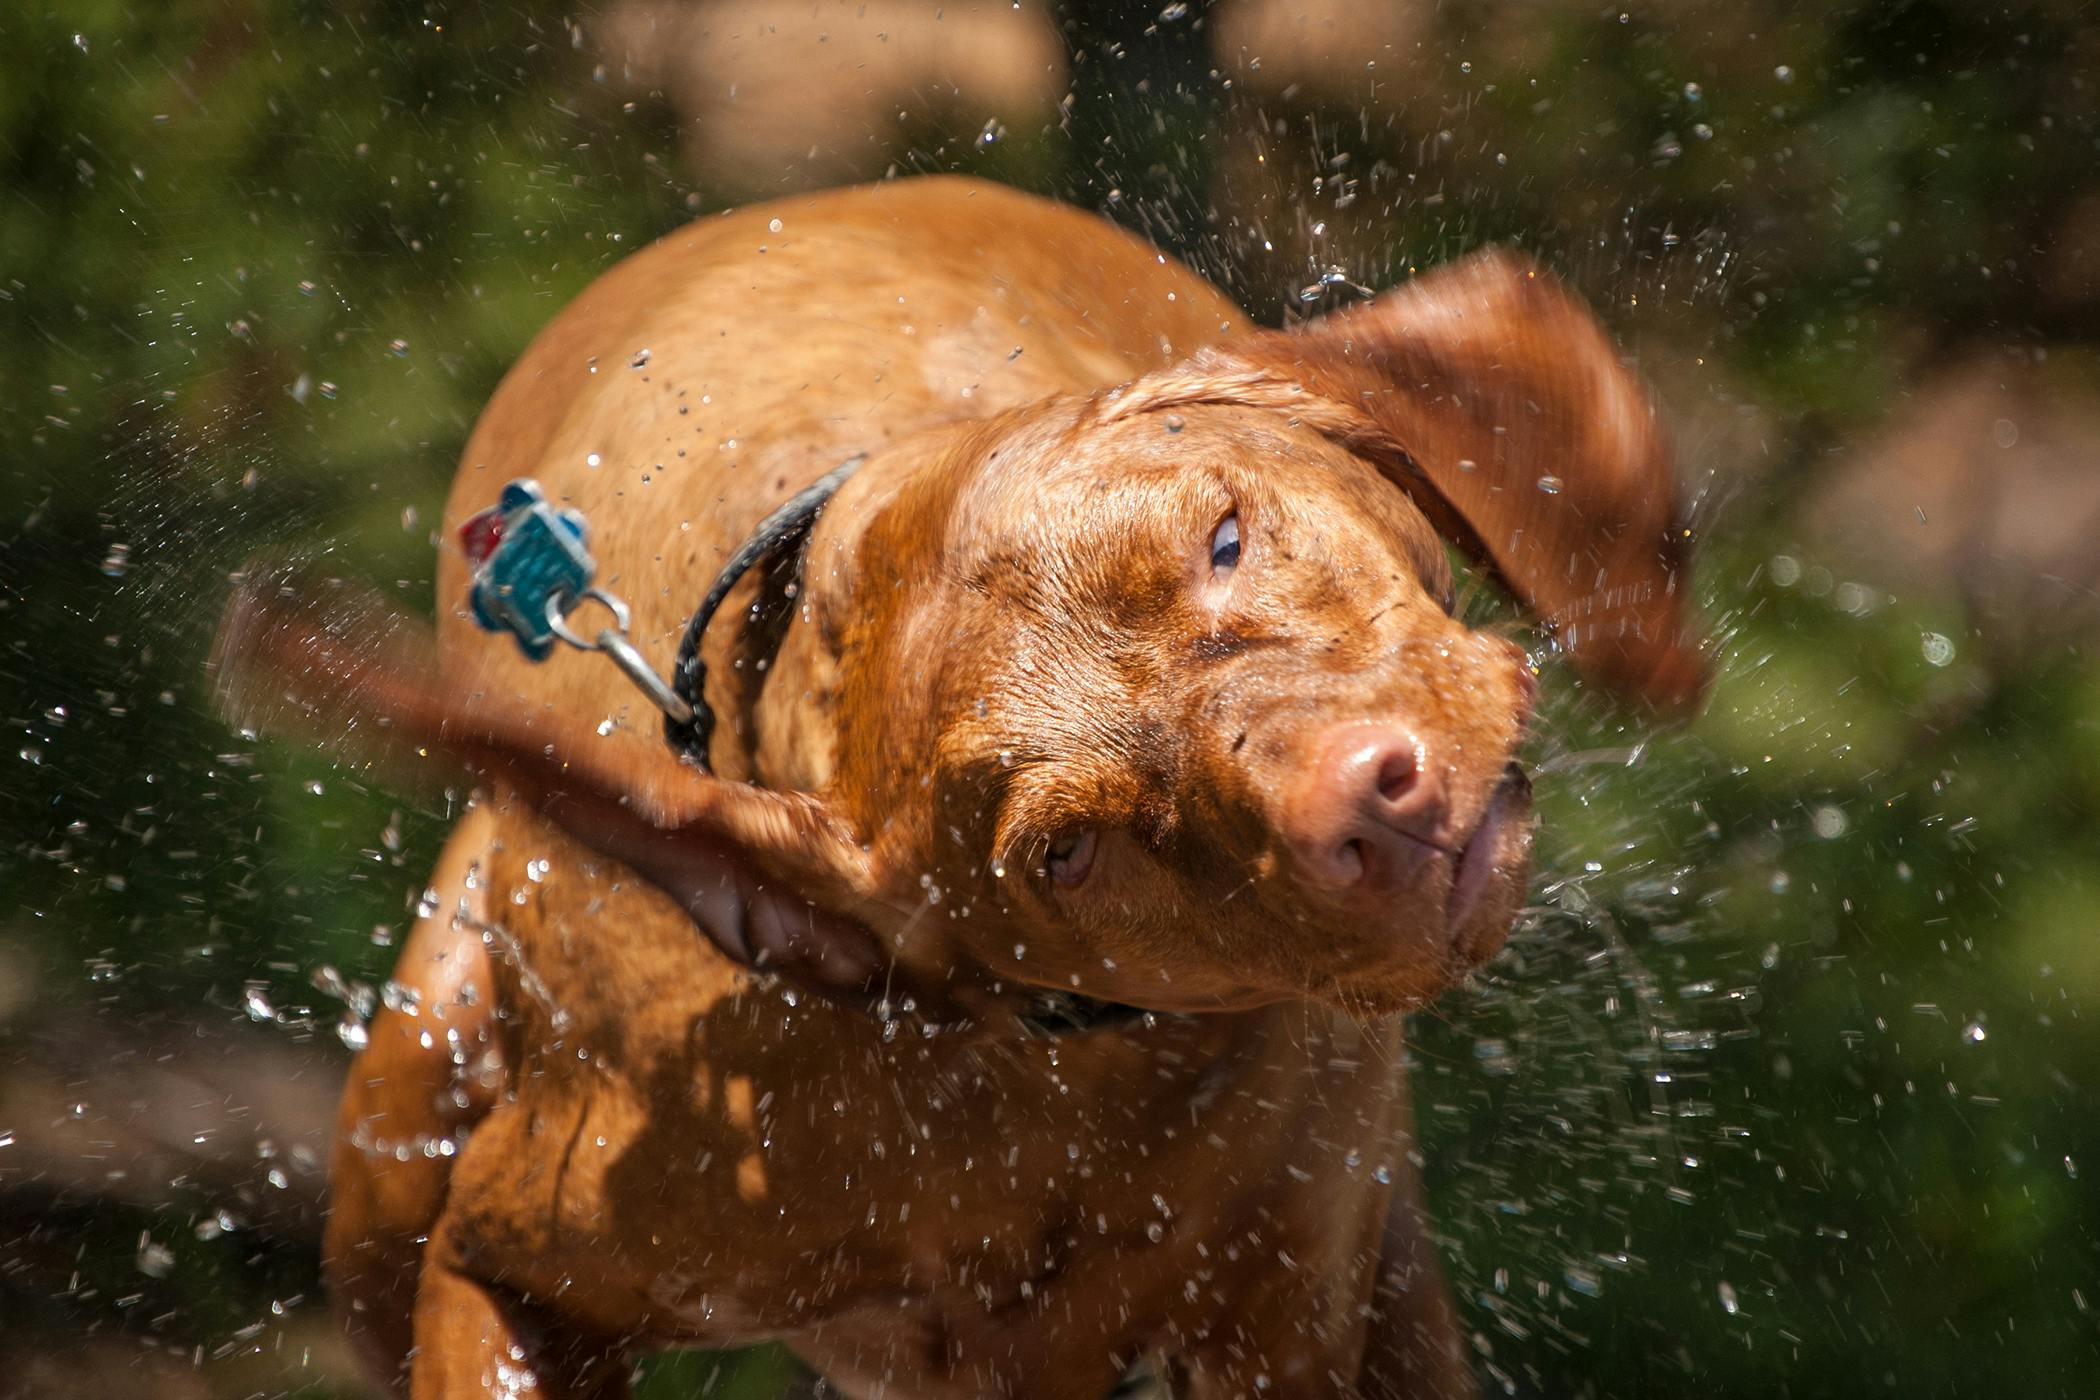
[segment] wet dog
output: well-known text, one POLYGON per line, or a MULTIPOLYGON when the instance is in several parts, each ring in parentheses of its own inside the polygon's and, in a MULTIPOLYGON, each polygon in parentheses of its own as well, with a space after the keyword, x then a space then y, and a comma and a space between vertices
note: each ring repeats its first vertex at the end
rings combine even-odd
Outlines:
POLYGON ((936 178, 805 197, 696 223, 610 270, 553 322, 503 382, 471 439, 447 509, 455 528, 523 475, 588 520, 602 583, 630 602, 636 646, 665 665, 709 581, 770 512, 813 481, 842 479, 804 540, 742 578, 699 643, 712 736, 681 761, 647 702, 603 658, 568 650, 536 663, 465 615, 471 560, 444 553, 435 644, 251 587, 228 617, 220 662, 237 709, 338 734, 383 735, 397 761, 465 763, 483 794, 452 835, 342 1106, 326 1257, 339 1304, 374 1362, 417 1394, 623 1394, 635 1350, 782 1339, 847 1395, 1099 1400, 1142 1365, 1188 1396, 1461 1395, 1472 1387, 1415 1202, 1398 1021, 1501 946, 1527 885, 1530 792, 1514 761, 1535 694, 1524 652, 1455 618, 1447 540, 1505 584, 1592 681, 1664 711, 1700 693, 1668 456, 1653 409, 1587 312, 1533 264, 1486 253, 1294 331, 1258 331, 1199 277, 1095 217, 989 185, 936 178))

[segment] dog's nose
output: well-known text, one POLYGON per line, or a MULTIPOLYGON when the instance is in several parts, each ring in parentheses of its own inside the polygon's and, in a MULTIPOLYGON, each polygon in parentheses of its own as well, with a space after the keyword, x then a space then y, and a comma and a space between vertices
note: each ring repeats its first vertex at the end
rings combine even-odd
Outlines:
POLYGON ((1300 879, 1317 888, 1346 891, 1360 887, 1388 894, 1404 885, 1423 862, 1450 845, 1444 830, 1447 813, 1443 784, 1418 736, 1386 723, 1358 722, 1335 726, 1314 740, 1307 765, 1286 790, 1279 830, 1300 879))

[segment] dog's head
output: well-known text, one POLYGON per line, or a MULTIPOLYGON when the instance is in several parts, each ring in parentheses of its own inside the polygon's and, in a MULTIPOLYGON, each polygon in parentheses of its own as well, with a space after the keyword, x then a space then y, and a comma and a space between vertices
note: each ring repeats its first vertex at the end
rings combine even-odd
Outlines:
POLYGON ((1501 946, 1528 875, 1530 790, 1513 760, 1533 708, 1534 678, 1518 645, 1457 620, 1446 539, 1489 568, 1555 628, 1578 665, 1621 692, 1673 709, 1697 695, 1701 670, 1681 631, 1682 549, 1666 452, 1650 406, 1587 313, 1532 266, 1489 254, 1297 332, 1259 334, 1085 400, 1053 400, 879 456, 837 499, 805 563, 810 619, 798 670, 826 674, 832 743, 782 760, 799 784, 820 791, 868 846, 904 961, 1156 1008, 1203 1010, 1306 996, 1374 1012, 1419 1003, 1501 946))
MULTIPOLYGON (((1696 700, 1704 674, 1684 627, 1684 549, 1665 444, 1651 407, 1588 313, 1533 266, 1493 253, 1435 272, 1363 306, 1292 332, 1256 333, 1092 397, 1054 399, 898 443, 876 454, 833 498, 807 547, 800 604, 754 714, 763 789, 662 762, 645 773, 610 770, 576 717, 482 712, 473 699, 382 678, 383 708, 401 736, 455 752, 669 891, 724 947, 833 991, 909 990, 924 1007, 984 1012, 1050 991, 1167 1010, 1217 1010, 1305 997, 1368 1013, 1419 1004, 1501 946, 1529 873, 1530 790, 1513 761, 1533 707, 1534 677, 1516 644, 1455 618, 1447 541, 1494 575, 1553 631, 1577 668, 1619 694, 1670 712, 1696 700)), ((265 670, 308 669, 307 692, 336 704, 365 664, 298 628, 259 628, 250 617, 228 651, 277 652, 265 670)))

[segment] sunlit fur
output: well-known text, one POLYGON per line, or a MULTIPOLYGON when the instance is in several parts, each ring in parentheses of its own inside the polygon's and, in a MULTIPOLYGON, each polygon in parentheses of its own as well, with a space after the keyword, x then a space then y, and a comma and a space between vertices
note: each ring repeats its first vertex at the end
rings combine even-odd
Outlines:
POLYGON ((675 760, 649 707, 601 657, 568 651, 536 664, 464 615, 465 557, 441 553, 437 647, 364 648, 254 575, 220 648, 228 694, 474 772, 489 800, 456 829, 396 974, 406 995, 378 1015, 344 1094, 325 1251, 332 1292, 376 1370, 428 1395, 477 1394, 504 1367, 546 1390, 619 1389, 634 1347, 785 1340, 847 1394, 945 1400, 1099 1400, 1134 1357, 1164 1349, 1195 1394, 1356 1395, 1464 1395, 1470 1375, 1414 1199, 1397 1025, 1361 1022, 1430 996, 1504 937, 1525 877, 1524 787, 1500 776, 1530 712, 1532 679, 1510 644, 1450 617, 1449 539, 1552 627, 1584 676, 1634 700, 1683 707, 1699 692, 1662 431, 1589 313, 1519 258, 1478 256, 1293 332, 1258 332, 1213 287, 1103 220, 976 182, 922 179, 809 197, 700 221, 610 269, 549 326, 502 382, 470 440, 446 510, 446 536, 522 473, 591 520, 601 580, 627 599, 643 652, 665 658, 721 562, 783 498, 850 458, 865 460, 818 522, 791 606, 784 571, 746 576, 703 645, 716 724, 707 773, 675 760), (1344 811, 1309 755, 1346 725, 1407 733, 1448 799, 1434 844, 1375 884, 1309 886, 1278 812, 1292 785, 1344 811), (1040 1039, 1018 1016, 1024 983, 1168 1008, 1258 1008, 1040 1039), (1468 868, 1489 878, 1453 930, 1450 857, 1487 811, 1496 837, 1468 868), (1083 830, 1099 833, 1087 879, 1057 886, 1035 873, 1049 848, 1083 830), (1210 540, 1236 512, 1242 552, 1228 579, 1210 569, 1210 540))
POLYGON ((840 637, 839 766, 828 786, 910 894, 927 876, 958 915, 904 956, 964 957, 1007 979, 1170 1009, 1238 1007, 1309 995, 1372 1012, 1420 1002, 1501 943, 1526 877, 1524 822, 1513 823, 1487 890, 1460 930, 1447 926, 1452 861, 1427 863, 1418 887, 1371 916, 1299 883, 1277 834, 1280 791, 1317 731, 1354 719, 1394 721, 1419 733, 1446 777, 1455 837, 1471 835, 1521 736, 1532 693, 1522 654, 1506 640, 1470 633, 1444 610, 1453 588, 1443 546, 1419 510, 1361 457, 1266 405, 1193 404, 1133 413, 1103 398, 1010 417, 959 437, 932 467, 903 460, 874 465, 859 490, 876 496, 888 470, 910 475, 886 506, 862 516, 844 494, 814 547, 813 620, 840 637), (1058 835, 1087 827, 1103 832, 1091 877, 1074 890, 1044 880, 1041 852, 1058 835), (1241 562, 1222 586, 1210 580, 1209 543, 1219 519, 1239 513, 1241 562), (923 694, 914 706, 852 703, 857 694, 923 694))

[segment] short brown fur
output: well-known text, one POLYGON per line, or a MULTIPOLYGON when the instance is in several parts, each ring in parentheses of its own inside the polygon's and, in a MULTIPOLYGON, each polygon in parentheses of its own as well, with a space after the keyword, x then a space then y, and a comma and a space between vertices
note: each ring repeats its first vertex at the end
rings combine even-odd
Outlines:
POLYGON ((449 532, 521 474, 590 517, 602 584, 633 604, 637 644, 661 663, 722 560, 779 501, 851 455, 867 457, 818 522, 784 623, 742 622, 781 582, 743 584, 708 635, 715 777, 673 761, 653 712, 602 660, 565 651, 536 666, 465 618, 463 557, 442 554, 436 661, 362 655, 257 588, 229 619, 221 661, 250 713, 383 717, 399 754, 439 750, 482 775, 488 792, 455 831, 397 975, 416 1000, 376 1019, 344 1100, 327 1259, 340 1304, 376 1366, 423 1398, 475 1393, 529 1375, 547 1394, 620 1395, 636 1348, 783 1339, 851 1395, 1100 1400, 1129 1365, 1156 1356, 1188 1396, 1466 1395, 1471 1384, 1414 1201, 1397 1010, 1422 1004, 1501 944, 1524 892, 1529 815, 1507 770, 1528 720, 1534 682, 1517 648, 1454 620, 1442 537, 1456 541, 1558 628, 1578 667, 1627 696, 1678 709, 1698 694, 1665 446, 1649 405, 1585 312, 1526 262, 1477 258, 1299 332, 1258 332, 1196 276, 1094 217, 985 185, 943 178, 813 196, 696 223, 609 271, 533 342, 476 427, 445 513, 449 532), (1309 744, 1355 721, 1406 724, 1446 798, 1437 846, 1391 901, 1315 887, 1285 829, 1309 744), (1042 1039, 1015 1018, 1050 989, 1155 1009, 1157 1023, 1042 1039), (1093 870, 1071 888, 1047 876, 1053 842, 1095 832, 1093 870), (1210 543, 1228 516, 1242 532, 1237 566, 1219 570, 1210 543), (1478 897, 1453 886, 1480 844, 1478 897))

